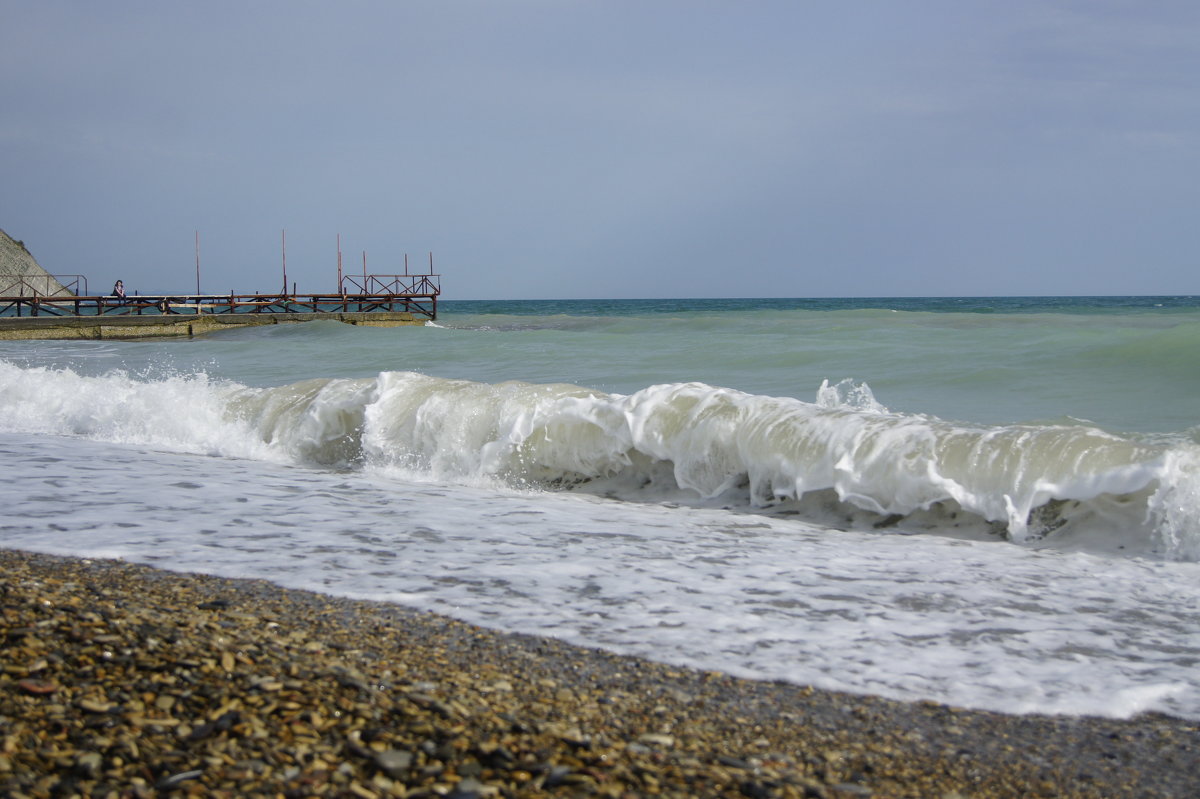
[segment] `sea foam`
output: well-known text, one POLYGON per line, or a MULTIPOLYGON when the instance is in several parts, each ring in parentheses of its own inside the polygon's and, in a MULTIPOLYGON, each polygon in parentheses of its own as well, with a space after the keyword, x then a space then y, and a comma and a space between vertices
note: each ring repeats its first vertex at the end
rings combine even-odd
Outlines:
POLYGON ((119 372, 89 378, 64 369, 24 368, 0 362, 0 403, 11 431, 52 433, 191 452, 338 468, 403 471, 408 476, 475 485, 500 484, 542 490, 563 488, 634 501, 670 501, 805 517, 832 527, 1004 538, 1014 542, 1190 560, 1200 559, 1200 473, 1196 443, 1187 439, 1141 441, 1081 424, 968 425, 917 414, 893 413, 876 401, 866 384, 821 385, 815 402, 755 395, 700 383, 659 384, 625 396, 565 384, 483 383, 388 371, 371 378, 318 378, 264 389, 208 379, 203 373, 143 381, 119 372))

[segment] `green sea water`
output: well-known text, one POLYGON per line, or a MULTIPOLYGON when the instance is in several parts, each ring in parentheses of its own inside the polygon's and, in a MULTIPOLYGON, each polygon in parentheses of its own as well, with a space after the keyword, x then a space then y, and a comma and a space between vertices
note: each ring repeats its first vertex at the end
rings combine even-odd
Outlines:
POLYGON ((868 383, 877 400, 890 409, 991 424, 1078 418, 1120 431, 1180 432, 1200 425, 1200 297, 996 297, 982 298, 786 299, 443 302, 439 324, 460 334, 419 357, 418 371, 492 381, 515 378, 543 382, 567 381, 611 391, 630 392, 660 382, 698 381, 754 393, 811 399, 824 380, 868 383), (465 360, 470 368, 454 371, 465 360))

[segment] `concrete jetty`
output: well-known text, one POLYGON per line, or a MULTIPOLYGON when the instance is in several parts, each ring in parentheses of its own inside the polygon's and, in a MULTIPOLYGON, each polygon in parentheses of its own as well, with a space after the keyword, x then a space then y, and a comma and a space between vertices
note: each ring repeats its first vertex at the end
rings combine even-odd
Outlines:
POLYGON ((385 327, 420 325, 437 318, 437 301, 440 294, 440 275, 432 274, 432 255, 429 274, 409 274, 406 261, 404 275, 366 274, 351 276, 342 274, 339 255, 338 291, 324 294, 302 294, 285 290, 277 294, 99 296, 88 293, 86 279, 83 275, 52 276, 39 266, 22 243, 0 231, 0 340, 29 339, 134 339, 150 337, 188 337, 236 327, 321 321, 334 321, 358 326, 385 327))
POLYGON ((68 317, 0 317, 0 340, 69 339, 132 339, 152 337, 188 337, 238 327, 307 322, 326 320, 361 326, 382 327, 421 325, 427 320, 408 312, 308 312, 245 314, 143 315, 68 317))

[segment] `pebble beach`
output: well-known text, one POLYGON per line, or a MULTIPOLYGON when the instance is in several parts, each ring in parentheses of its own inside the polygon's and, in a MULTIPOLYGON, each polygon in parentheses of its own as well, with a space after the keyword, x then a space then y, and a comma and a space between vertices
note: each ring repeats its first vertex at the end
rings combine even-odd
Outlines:
POLYGON ((530 636, 499 633, 426 612, 281 588, 266 582, 174 573, 121 562, 0 551, 2 670, 0 674, 0 794, 13 797, 524 797, 552 796, 927 797, 1189 797, 1200 784, 1200 723, 1151 713, 1128 720, 1062 716, 1016 716, 959 709, 934 703, 905 703, 674 667, 530 636))

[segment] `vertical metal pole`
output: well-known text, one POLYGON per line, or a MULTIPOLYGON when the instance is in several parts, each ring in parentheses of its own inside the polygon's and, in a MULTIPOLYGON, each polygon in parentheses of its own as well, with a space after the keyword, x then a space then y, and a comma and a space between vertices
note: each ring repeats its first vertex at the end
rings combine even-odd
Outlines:
POLYGON ((408 255, 406 252, 404 256, 405 272, 406 277, 409 274, 408 255))
POLYGON ((198 296, 201 293, 200 272, 200 246, 198 229, 195 232, 195 248, 196 270, 196 292, 198 296))
POLYGON ((430 265, 429 274, 432 275, 433 273, 433 255, 431 251, 429 253, 429 267, 430 265))
POLYGON ((362 289, 363 293, 369 293, 367 286, 367 254, 365 250, 363 252, 363 287, 362 289))
POLYGON ((283 293, 286 297, 287 291, 286 253, 286 231, 285 229, 281 231, 281 233, 282 264, 283 272, 283 293))
POLYGON ((340 232, 337 235, 337 248, 338 292, 343 294, 343 268, 342 253, 340 243, 340 232))

